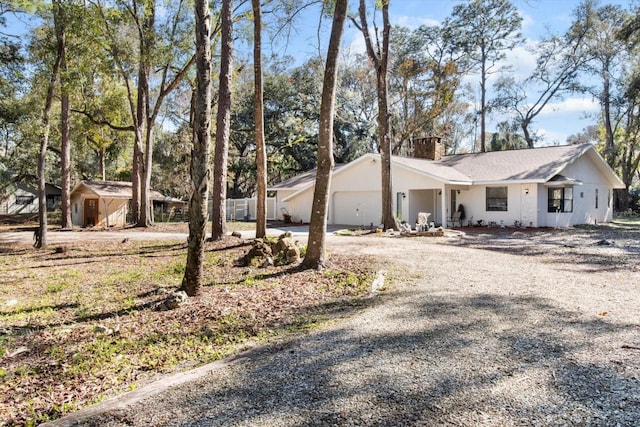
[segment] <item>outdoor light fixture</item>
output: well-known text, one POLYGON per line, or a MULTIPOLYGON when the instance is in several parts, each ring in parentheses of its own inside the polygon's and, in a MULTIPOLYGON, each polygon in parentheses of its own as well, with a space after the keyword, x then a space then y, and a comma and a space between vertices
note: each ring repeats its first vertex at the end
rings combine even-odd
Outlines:
POLYGON ((529 194, 529 189, 527 188, 525 188, 525 194, 529 194))
POLYGON ((457 194, 460 194, 460 190, 457 190, 457 194))

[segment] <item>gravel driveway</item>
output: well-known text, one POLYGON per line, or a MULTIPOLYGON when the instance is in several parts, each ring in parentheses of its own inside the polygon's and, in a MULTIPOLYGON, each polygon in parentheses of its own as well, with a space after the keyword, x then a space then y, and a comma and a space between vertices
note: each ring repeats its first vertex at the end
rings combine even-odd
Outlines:
MULTIPOLYGON (((388 272, 387 288, 371 307, 306 335, 254 350, 206 369, 207 374, 127 406, 111 402, 83 425, 132 426, 164 425, 181 426, 234 426, 425 425, 482 426, 549 425, 634 426, 640 424, 640 231, 634 229, 614 231, 607 227, 569 231, 465 233, 441 238, 333 237, 328 240, 329 253, 373 253, 388 272)), ((76 418, 66 418, 51 425, 71 425, 76 418)))

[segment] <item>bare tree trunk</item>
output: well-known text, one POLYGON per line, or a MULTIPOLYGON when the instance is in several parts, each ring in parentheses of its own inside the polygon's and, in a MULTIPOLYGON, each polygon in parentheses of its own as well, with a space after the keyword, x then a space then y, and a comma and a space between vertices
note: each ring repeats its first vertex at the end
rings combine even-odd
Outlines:
POLYGON ((64 23, 60 31, 60 77, 61 99, 61 110, 60 114, 61 126, 61 208, 61 229, 72 229, 70 195, 71 190, 70 185, 71 164, 69 126, 69 89, 68 70, 66 60, 66 33, 64 23))
POLYGON ((378 119, 380 128, 380 134, 383 138, 381 155, 382 171, 382 221, 385 229, 397 229, 395 218, 393 214, 392 203, 393 203, 392 192, 391 153, 391 140, 390 117, 388 110, 388 97, 387 76, 390 36, 389 4, 389 0, 383 2, 382 6, 383 20, 383 45, 380 60, 379 75, 377 79, 379 111, 378 119))
POLYGON ((312 208, 307 250, 303 263, 304 267, 321 269, 326 265, 325 252, 325 243, 331 174, 334 165, 333 156, 333 126, 335 111, 335 99, 337 80, 339 50, 347 11, 347 0, 336 0, 332 27, 327 56, 323 84, 320 117, 318 149, 317 155, 318 161, 312 208))
POLYGON ((223 0, 221 12, 221 50, 218 105, 215 142, 214 167, 214 174, 212 194, 212 240, 222 239, 226 233, 226 201, 228 146, 230 131, 231 92, 232 76, 233 31, 232 10, 232 0, 223 0))
POLYGON ((267 178, 267 164, 264 131, 263 92, 263 85, 261 55, 261 29, 262 25, 260 0, 252 0, 252 4, 254 17, 254 79, 255 95, 254 114, 256 146, 257 182, 256 237, 259 238, 266 236, 267 214, 266 196, 267 178))
POLYGON ((140 219, 138 225, 146 227, 152 223, 151 209, 153 208, 152 200, 150 199, 151 179, 152 167, 153 133, 153 127, 152 123, 147 122, 146 131, 146 139, 144 163, 144 168, 143 179, 141 187, 141 195, 140 199, 141 203, 140 214, 140 219))
POLYGON ((143 34, 140 40, 140 61, 138 75, 137 119, 140 135, 140 145, 136 148, 139 149, 138 158, 133 161, 139 161, 139 166, 137 179, 139 183, 139 202, 138 217, 135 225, 141 227, 145 227, 149 225, 149 210, 148 212, 151 161, 150 156, 146 155, 149 151, 149 146, 152 142, 149 139, 152 134, 152 129, 148 129, 151 125, 148 120, 149 110, 149 77, 151 74, 151 60, 152 44, 155 38, 154 30, 155 20, 155 7, 154 2, 150 2, 150 7, 145 9, 145 16, 143 24, 143 34), (146 153, 142 152, 142 141, 144 137, 146 153))
POLYGON ((605 145, 604 150, 605 158, 610 167, 614 169, 617 167, 617 157, 615 147, 613 126, 611 116, 611 80, 610 73, 605 70, 603 78, 604 82, 603 89, 603 99, 602 103, 603 107, 603 122, 605 130, 605 145))
POLYGON ((480 111, 481 119, 480 142, 480 152, 486 152, 486 78, 486 61, 485 56, 483 51, 483 59, 481 65, 481 102, 480 111))
POLYGON ((146 111, 143 104, 140 99, 141 95, 140 93, 141 89, 138 89, 138 98, 136 110, 137 123, 135 127, 133 147, 133 163, 131 175, 131 219, 134 224, 138 224, 140 220, 140 194, 142 179, 142 168, 143 162, 142 147, 142 143, 144 132, 143 126, 144 127, 146 111))
POLYGON ((398 229, 393 214, 392 182, 391 163, 391 141, 388 106, 388 98, 387 77, 390 31, 390 24, 388 11, 389 7, 389 0, 382 1, 383 27, 383 35, 382 46, 375 50, 370 35, 367 21, 365 0, 360 0, 359 7, 359 23, 353 19, 352 20, 362 33, 364 38, 368 56, 376 68, 376 77, 378 112, 378 133, 380 141, 381 167, 381 183, 382 193, 381 197, 382 207, 382 222, 385 229, 398 229))
POLYGON ((205 233, 207 216, 207 202, 209 183, 209 157, 211 118, 211 75, 210 24, 210 16, 208 0, 195 0, 195 9, 197 85, 194 100, 193 133, 193 145, 190 170, 192 187, 192 192, 189 204, 189 226, 188 249, 185 271, 181 287, 189 296, 195 296, 199 294, 202 283, 202 264, 204 252, 205 233))
POLYGON ((101 176, 102 181, 106 181, 106 149, 102 146, 99 150, 99 164, 101 176))
POLYGON ((527 119, 523 119, 520 125, 523 132, 524 137, 526 141, 528 148, 533 149, 534 147, 534 142, 533 138, 532 138, 528 127, 530 123, 531 122, 527 119))
POLYGON ((60 66, 62 54, 64 30, 61 14, 61 5, 59 0, 53 2, 54 20, 54 25, 56 33, 57 45, 57 50, 56 57, 51 74, 44 105, 40 133, 40 149, 38 161, 38 184, 39 206, 39 228, 36 234, 36 241, 34 246, 38 248, 43 248, 47 246, 47 216, 46 193, 46 155, 50 131, 51 113, 55 85, 59 75, 60 66))

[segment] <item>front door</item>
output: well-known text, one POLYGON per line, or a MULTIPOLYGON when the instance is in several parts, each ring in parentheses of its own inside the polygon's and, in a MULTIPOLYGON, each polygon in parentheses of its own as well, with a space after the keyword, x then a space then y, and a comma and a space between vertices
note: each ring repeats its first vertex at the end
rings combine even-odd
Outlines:
POLYGON ((97 224, 98 216, 98 199, 86 199, 84 202, 84 227, 92 227, 97 224))

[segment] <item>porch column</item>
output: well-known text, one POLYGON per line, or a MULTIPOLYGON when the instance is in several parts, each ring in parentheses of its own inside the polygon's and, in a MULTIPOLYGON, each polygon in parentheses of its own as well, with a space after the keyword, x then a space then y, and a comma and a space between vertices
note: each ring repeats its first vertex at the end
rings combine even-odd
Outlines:
POLYGON ((446 199, 446 191, 444 186, 438 191, 440 192, 441 204, 440 206, 441 208, 442 228, 447 228, 447 215, 446 210, 447 212, 446 199))

